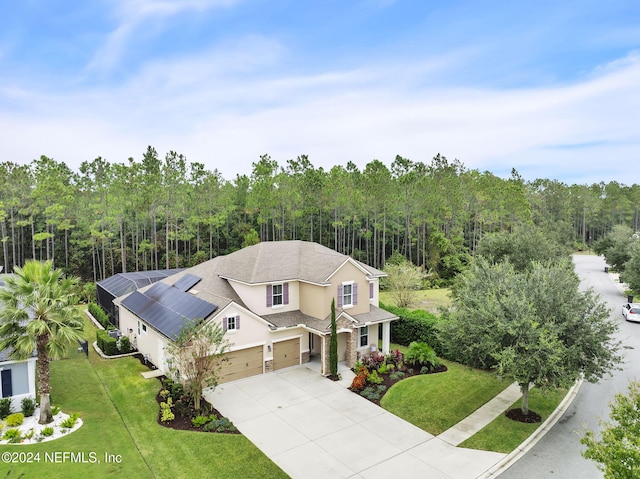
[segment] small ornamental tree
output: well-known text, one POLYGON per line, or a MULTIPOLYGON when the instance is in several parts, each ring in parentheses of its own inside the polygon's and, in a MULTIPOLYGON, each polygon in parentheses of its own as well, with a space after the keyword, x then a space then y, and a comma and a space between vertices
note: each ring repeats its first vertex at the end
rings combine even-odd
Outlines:
POLYGON ((337 329, 336 318, 335 303, 335 299, 332 299, 331 308, 331 331, 329 349, 329 361, 330 375, 336 377, 338 372, 338 352, 337 329))
POLYGON ((405 308, 411 306, 415 301, 417 292, 421 287, 424 276, 420 267, 414 265, 401 255, 395 254, 386 264, 384 270, 387 276, 382 279, 382 284, 389 292, 398 307, 405 308))
POLYGON ((178 334, 174 341, 169 343, 166 348, 171 361, 171 370, 183 385, 186 391, 192 395, 194 400, 194 407, 197 412, 201 412, 201 404, 202 392, 204 388, 217 386, 222 365, 224 360, 223 355, 228 350, 228 342, 220 325, 202 324, 196 319, 185 324, 178 334))
POLYGON ((587 431, 580 441, 586 446, 586 450, 582 453, 584 457, 599 463, 598 468, 603 471, 605 479, 632 479, 640 476, 640 383, 632 382, 629 386, 629 395, 617 394, 611 404, 610 417, 615 423, 599 422, 603 428, 599 440, 593 431, 587 431))

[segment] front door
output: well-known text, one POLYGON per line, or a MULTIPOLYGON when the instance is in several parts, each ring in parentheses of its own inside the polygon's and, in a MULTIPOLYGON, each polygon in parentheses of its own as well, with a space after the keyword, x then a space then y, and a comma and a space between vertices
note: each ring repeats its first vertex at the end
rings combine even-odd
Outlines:
POLYGON ((13 395, 12 388, 12 384, 11 369, 5 369, 1 371, 1 381, 2 393, 0 397, 10 397, 13 395))

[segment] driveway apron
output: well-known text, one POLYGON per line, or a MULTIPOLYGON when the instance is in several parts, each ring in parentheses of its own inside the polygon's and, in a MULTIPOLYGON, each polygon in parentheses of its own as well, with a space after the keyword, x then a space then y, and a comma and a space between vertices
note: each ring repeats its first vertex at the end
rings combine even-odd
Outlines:
POLYGON ((426 477, 437 479, 467 479, 479 477, 506 455, 454 447, 377 406, 340 385, 303 366, 290 368, 221 385, 213 391, 205 390, 204 397, 235 424, 242 433, 293 478, 403 478, 426 477))

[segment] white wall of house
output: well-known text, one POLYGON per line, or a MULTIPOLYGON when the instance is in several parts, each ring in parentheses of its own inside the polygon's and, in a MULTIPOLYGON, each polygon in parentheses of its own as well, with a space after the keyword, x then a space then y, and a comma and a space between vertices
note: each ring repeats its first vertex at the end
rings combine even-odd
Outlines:
POLYGON ((12 395, 8 396, 7 392, 2 390, 2 385, 0 382, 0 398, 10 397, 13 411, 18 412, 21 410, 21 401, 25 398, 29 397, 35 400, 36 396, 36 358, 30 358, 24 361, 7 361, 0 364, 0 371, 11 370, 12 395))
POLYGON ((167 359, 165 351, 168 340, 165 336, 155 330, 149 325, 125 308, 119 305, 120 329, 123 334, 129 337, 132 345, 137 348, 140 353, 147 356, 149 360, 159 369, 169 374, 169 369, 166 360, 167 359))
POLYGON ((213 324, 217 324, 222 327, 224 318, 235 317, 240 317, 240 327, 233 330, 227 330, 225 336, 228 341, 229 350, 233 350, 242 349, 249 346, 255 346, 259 344, 265 344, 270 331, 268 325, 261 319, 232 303, 219 312, 209 321, 213 324))

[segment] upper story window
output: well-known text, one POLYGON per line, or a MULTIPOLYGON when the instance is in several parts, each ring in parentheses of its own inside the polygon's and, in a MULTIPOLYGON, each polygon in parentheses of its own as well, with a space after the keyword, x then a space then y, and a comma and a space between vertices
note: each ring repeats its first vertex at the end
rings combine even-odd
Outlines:
POLYGON ((234 315, 236 316, 231 316, 224 318, 223 319, 223 331, 232 331, 239 330, 240 328, 240 319, 239 315, 234 315))
POLYGON ((338 307, 348 308, 357 305, 357 283, 353 282, 346 282, 338 286, 338 307))
POLYGON ((352 306, 353 304, 353 298, 352 294, 353 284, 346 284, 344 285, 343 286, 343 307, 346 306, 352 306))
POLYGON ((273 285, 272 296, 272 302, 273 306, 283 305, 283 285, 281 284, 275 284, 277 285, 273 285))
POLYGON ((374 284, 375 283, 371 282, 369 284, 369 299, 373 299, 374 297, 374 284))
POLYGON ((289 283, 282 283, 280 284, 267 285, 267 294, 266 299, 267 307, 280 306, 289 304, 289 283))

